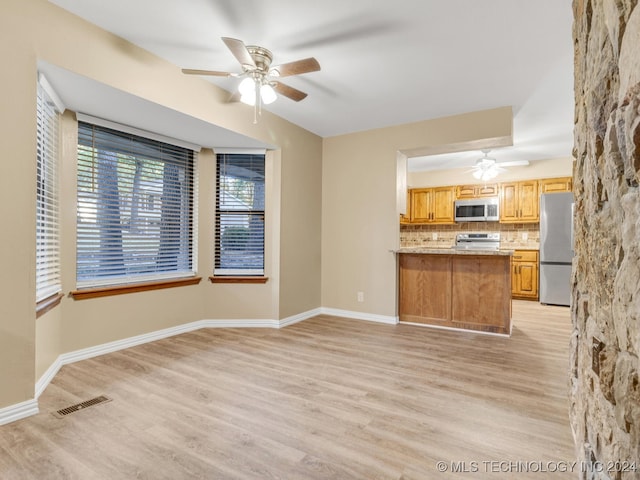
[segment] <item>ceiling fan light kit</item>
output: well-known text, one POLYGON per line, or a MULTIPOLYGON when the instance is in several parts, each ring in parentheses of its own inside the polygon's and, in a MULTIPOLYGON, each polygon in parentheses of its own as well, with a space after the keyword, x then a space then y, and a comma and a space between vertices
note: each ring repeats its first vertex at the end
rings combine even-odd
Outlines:
POLYGON ((320 70, 320 66, 316 59, 312 57, 272 67, 271 64, 273 57, 272 53, 266 48, 254 45, 246 45, 240 40, 228 37, 222 37, 223 41, 240 64, 243 72, 238 74, 234 73, 208 70, 182 69, 183 73, 187 74, 232 77, 245 77, 238 86, 241 102, 254 107, 254 124, 257 123, 257 118, 261 111, 261 106, 273 103, 277 98, 277 93, 296 101, 306 98, 307 94, 275 79, 280 77, 291 76, 320 70))
POLYGON ((473 172, 473 177, 480 180, 485 181, 491 180, 497 176, 499 172, 497 170, 494 166, 490 166, 486 167, 482 167, 478 169, 473 172))
POLYGON ((506 162, 498 162, 493 158, 488 157, 490 150, 482 149, 483 157, 478 159, 472 170, 471 169, 473 177, 479 180, 486 181, 493 179, 500 173, 506 171, 504 167, 515 166, 524 166, 529 165, 529 161, 525 160, 506 162))
POLYGON ((277 98, 275 91, 269 83, 262 83, 263 79, 259 78, 255 79, 251 77, 247 77, 240 82, 238 89, 241 95, 240 100, 241 102, 254 107, 258 98, 260 99, 260 103, 267 105, 273 103, 277 98))

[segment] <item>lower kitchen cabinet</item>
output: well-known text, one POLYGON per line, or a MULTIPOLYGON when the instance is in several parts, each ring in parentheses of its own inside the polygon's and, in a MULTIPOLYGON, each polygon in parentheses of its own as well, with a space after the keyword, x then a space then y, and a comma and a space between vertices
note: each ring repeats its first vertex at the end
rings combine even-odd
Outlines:
POLYGON ((510 335, 511 331, 511 300, 509 267, 510 263, 510 256, 500 252, 476 254, 468 252, 451 252, 435 249, 430 250, 437 253, 428 253, 428 248, 422 253, 400 253, 399 264, 399 320, 403 322, 510 335))
POLYGON ((538 296, 539 274, 538 259, 539 252, 534 250, 516 250, 513 255, 511 264, 512 274, 512 298, 537 300, 538 296))

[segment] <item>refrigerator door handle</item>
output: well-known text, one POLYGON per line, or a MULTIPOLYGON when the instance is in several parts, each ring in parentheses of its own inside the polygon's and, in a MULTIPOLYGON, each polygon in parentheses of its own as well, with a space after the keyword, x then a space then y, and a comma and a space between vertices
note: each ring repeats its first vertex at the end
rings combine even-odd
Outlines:
POLYGON ((571 222, 570 229, 571 251, 572 255, 574 255, 575 247, 574 225, 575 219, 574 221, 575 202, 571 202, 571 215, 570 224, 571 222))

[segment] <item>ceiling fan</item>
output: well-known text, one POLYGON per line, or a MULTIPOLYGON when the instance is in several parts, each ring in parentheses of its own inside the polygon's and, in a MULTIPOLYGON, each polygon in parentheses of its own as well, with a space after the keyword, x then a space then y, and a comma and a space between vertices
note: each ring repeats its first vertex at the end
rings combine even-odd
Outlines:
POLYGON ((496 177, 500 173, 506 171, 506 167, 517 166, 524 166, 529 165, 529 161, 525 160, 521 160, 506 162, 497 162, 496 159, 488 157, 490 150, 484 149, 480 151, 483 153, 483 157, 479 158, 476 162, 474 166, 469 172, 473 172, 474 178, 484 181, 486 181, 496 177))
POLYGON ((222 40, 243 68, 241 73, 192 69, 182 69, 182 73, 189 74, 228 77, 245 77, 239 84, 238 89, 241 95, 240 101, 256 107, 257 113, 261 105, 271 103, 277 99, 276 92, 297 102, 307 97, 306 93, 280 82, 278 78, 302 74, 321 70, 317 60, 312 57, 271 67, 273 57, 272 52, 263 47, 254 45, 246 45, 240 40, 222 36, 222 40))

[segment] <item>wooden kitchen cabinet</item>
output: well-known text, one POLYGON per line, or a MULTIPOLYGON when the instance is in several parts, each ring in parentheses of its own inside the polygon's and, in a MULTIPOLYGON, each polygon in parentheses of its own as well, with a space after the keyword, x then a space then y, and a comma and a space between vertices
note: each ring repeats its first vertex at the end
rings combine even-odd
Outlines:
POLYGON ((498 253, 481 255, 459 254, 399 253, 399 320, 404 322, 509 335, 511 331, 510 256, 498 253))
POLYGON ((410 190, 407 190, 407 195, 406 210, 405 214, 401 214, 400 217, 400 224, 409 224, 411 220, 411 194, 410 190))
POLYGON ((547 193, 572 192, 572 177, 560 177, 558 178, 553 178, 543 179, 539 180, 539 188, 540 194, 547 193))
POLYGON ((419 254, 413 255, 401 254, 399 258, 399 270, 400 274, 399 291, 399 311, 401 320, 414 323, 447 323, 451 321, 451 278, 452 274, 451 269, 452 256, 448 255, 427 255, 419 254))
POLYGON ((495 197, 499 195, 499 191, 498 184, 486 184, 464 185, 460 185, 456 187, 456 199, 465 199, 489 197, 495 197))
POLYGON ((517 182, 503 183, 500 186, 500 223, 532 223, 539 222, 539 203, 538 180, 530 180, 517 182))
POLYGON ((439 187, 429 188, 411 189, 410 193, 411 215, 411 223, 454 224, 454 198, 455 188, 451 186, 447 187, 439 187))
POLYGON ((538 251, 530 250, 515 250, 511 260, 512 275, 512 298, 538 300, 539 271, 538 266, 538 251))

